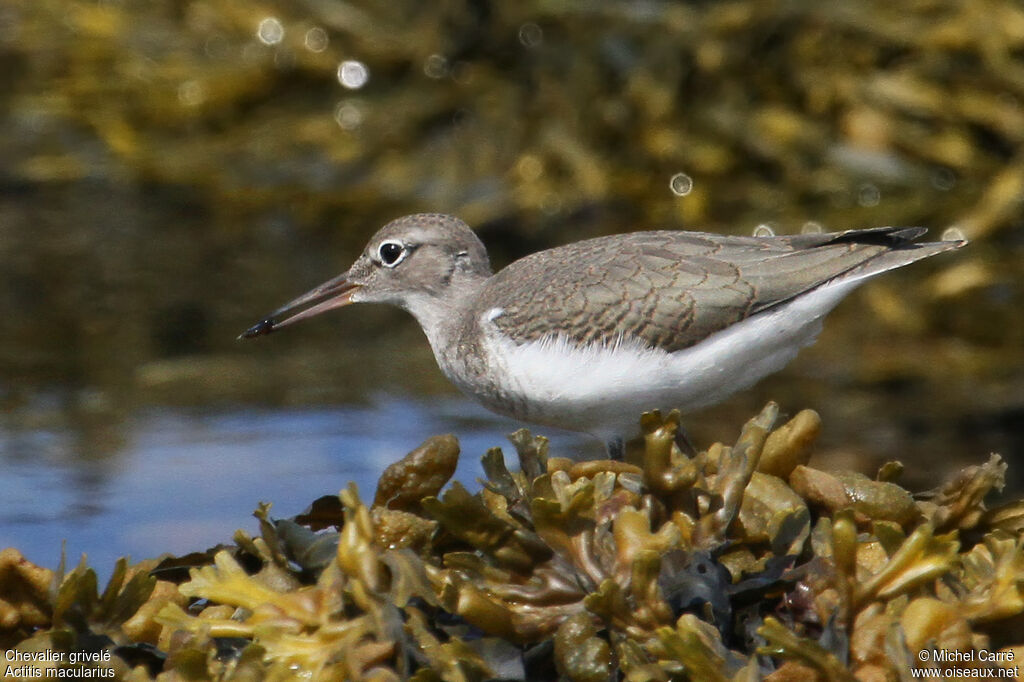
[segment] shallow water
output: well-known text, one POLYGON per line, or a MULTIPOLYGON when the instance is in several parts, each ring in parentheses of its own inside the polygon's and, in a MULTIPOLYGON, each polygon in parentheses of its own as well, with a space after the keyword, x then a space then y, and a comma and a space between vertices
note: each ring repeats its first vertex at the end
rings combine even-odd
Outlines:
MULTIPOLYGON (((254 534, 259 531, 250 513, 260 501, 273 501, 273 517, 294 516, 320 495, 333 494, 354 480, 365 500, 372 498, 380 472, 431 434, 457 431, 463 451, 455 478, 473 489, 481 472, 479 457, 490 447, 500 444, 514 426, 457 397, 421 403, 382 399, 369 406, 309 409, 221 410, 148 409, 124 422, 125 447, 118 453, 116 467, 96 461, 67 465, 77 446, 69 434, 46 430, 0 431, 3 474, 0 478, 0 547, 14 546, 39 565, 57 566, 64 541, 69 562, 74 563, 85 552, 91 565, 105 573, 122 554, 138 559, 197 551, 229 540, 239 526, 254 534)), ((568 434, 560 441, 570 443, 576 438, 568 434)))

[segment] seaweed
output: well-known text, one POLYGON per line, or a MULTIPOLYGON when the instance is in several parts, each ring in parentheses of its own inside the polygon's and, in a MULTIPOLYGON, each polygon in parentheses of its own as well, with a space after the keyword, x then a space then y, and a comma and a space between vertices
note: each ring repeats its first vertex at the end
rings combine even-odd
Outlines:
MULTIPOLYGON (((642 416, 643 445, 632 462, 601 460, 578 462, 549 455, 547 441, 522 429, 511 436, 519 467, 509 467, 500 448, 483 455, 486 478, 475 493, 450 479, 460 449, 453 435, 432 438, 384 471, 372 504, 366 504, 352 485, 293 519, 273 519, 268 504, 257 508, 258 536, 237 531, 234 544, 164 562, 120 563, 102 593, 85 561, 67 574, 34 566, 9 549, 0 556, 0 639, 17 651, 110 652, 104 661, 75 664, 104 667, 119 679, 145 680, 160 676, 229 679, 483 680, 488 679, 646 680, 875 679, 905 675, 926 649, 1003 652, 1004 662, 972 660, 956 664, 971 669, 1010 664, 1024 646, 1024 543, 1018 502, 988 510, 983 499, 1001 486, 1007 467, 996 454, 934 490, 915 496, 895 482, 903 468, 893 462, 882 467, 876 480, 853 472, 817 470, 809 460, 821 420, 809 410, 778 426, 778 407, 771 403, 745 425, 734 444, 717 443, 690 456, 676 446, 677 413, 642 416)), ((73 666, 65 655, 53 666, 73 666)))

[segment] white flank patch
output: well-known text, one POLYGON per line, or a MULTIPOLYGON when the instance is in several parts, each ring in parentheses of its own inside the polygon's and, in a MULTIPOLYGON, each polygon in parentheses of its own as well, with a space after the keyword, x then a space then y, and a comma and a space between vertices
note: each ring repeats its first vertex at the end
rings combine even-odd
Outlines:
MULTIPOLYGON (((782 368, 805 346, 811 344, 821 329, 822 318, 860 281, 856 279, 830 283, 768 312, 758 314, 714 334, 693 347, 672 353, 648 348, 635 340, 625 339, 613 344, 593 344, 579 349, 561 335, 516 346, 493 325, 485 324, 486 346, 502 391, 515 397, 525 413, 514 415, 525 420, 594 433, 603 437, 633 431, 641 411, 678 408, 686 412, 713 404, 782 368)), ((493 308, 483 316, 488 321, 495 319, 493 308)))

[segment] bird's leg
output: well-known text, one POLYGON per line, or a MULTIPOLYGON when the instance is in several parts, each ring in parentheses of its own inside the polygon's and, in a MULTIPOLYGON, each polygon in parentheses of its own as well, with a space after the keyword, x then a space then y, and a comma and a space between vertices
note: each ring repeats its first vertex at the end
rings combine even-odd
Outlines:
POLYGON ((623 461, 625 457, 625 441, 621 436, 617 436, 607 441, 606 446, 609 459, 617 461, 623 461))
POLYGON ((683 426, 680 424, 676 430, 674 439, 677 446, 682 453, 691 458, 697 455, 697 451, 683 426))

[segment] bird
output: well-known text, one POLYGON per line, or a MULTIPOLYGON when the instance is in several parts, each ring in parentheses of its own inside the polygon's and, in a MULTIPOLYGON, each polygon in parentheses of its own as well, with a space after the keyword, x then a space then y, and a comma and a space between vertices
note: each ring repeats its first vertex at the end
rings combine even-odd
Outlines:
POLYGON ((719 402, 782 368, 819 335, 826 315, 852 290, 874 276, 967 244, 964 240, 916 242, 927 230, 921 227, 884 227, 791 235, 739 236, 668 230, 631 232, 582 240, 528 255, 493 273, 485 245, 465 222, 447 214, 427 213, 401 217, 382 226, 348 270, 284 305, 241 334, 239 338, 257 338, 332 309, 358 303, 387 303, 409 312, 422 327, 441 372, 457 387, 492 411, 523 422, 587 433, 604 441, 613 455, 621 455, 624 440, 635 430, 640 413, 654 409, 692 412, 719 402))

